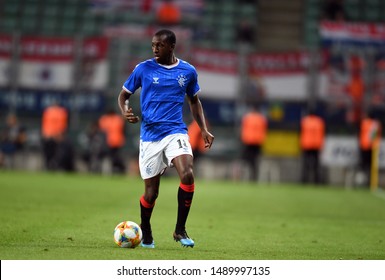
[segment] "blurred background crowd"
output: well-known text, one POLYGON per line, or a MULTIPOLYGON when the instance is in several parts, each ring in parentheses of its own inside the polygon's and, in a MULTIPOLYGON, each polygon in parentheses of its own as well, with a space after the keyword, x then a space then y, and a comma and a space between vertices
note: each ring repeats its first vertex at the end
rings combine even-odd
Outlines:
MULTIPOLYGON (((215 139, 214 147, 209 151, 201 151, 196 158, 197 171, 202 178, 213 178, 267 182, 295 182, 329 184, 347 186, 368 186, 372 183, 385 188, 385 145, 381 145, 381 132, 385 119, 385 0, 172 0, 2 0, 0 4, 0 135, 1 144, 0 168, 32 170, 60 170, 68 172, 90 172, 106 174, 137 174, 137 160, 139 136, 139 125, 127 125, 122 121, 117 105, 117 97, 122 85, 137 63, 151 57, 151 37, 156 30, 166 27, 172 29, 177 35, 177 55, 197 67, 202 91, 200 97, 215 139)), ((139 110, 138 99, 136 95, 132 100, 132 108, 139 110)), ((191 117, 186 109, 186 123, 190 125, 191 117)))

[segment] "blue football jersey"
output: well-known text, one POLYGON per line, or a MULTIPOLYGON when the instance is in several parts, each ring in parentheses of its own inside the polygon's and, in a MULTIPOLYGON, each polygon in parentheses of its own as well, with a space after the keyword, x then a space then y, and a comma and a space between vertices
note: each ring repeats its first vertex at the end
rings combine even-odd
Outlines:
POLYGON ((141 141, 158 141, 168 135, 178 133, 187 133, 187 128, 183 120, 183 106, 185 95, 194 96, 200 89, 197 79, 197 73, 195 68, 190 64, 180 59, 176 65, 168 66, 158 64, 154 58, 138 64, 124 84, 123 89, 132 94, 141 87, 140 101, 142 114, 141 133, 141 141))

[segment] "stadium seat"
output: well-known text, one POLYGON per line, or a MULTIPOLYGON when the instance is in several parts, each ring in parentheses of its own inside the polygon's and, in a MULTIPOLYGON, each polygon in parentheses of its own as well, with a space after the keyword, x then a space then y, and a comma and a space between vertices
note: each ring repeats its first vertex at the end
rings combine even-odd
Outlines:
POLYGON ((69 19, 73 19, 77 16, 78 12, 78 10, 76 6, 66 6, 61 13, 62 16, 69 19))
POLYGON ((18 27, 18 20, 16 17, 12 16, 5 16, 0 22, 1 30, 5 32, 13 31, 17 29, 18 27))
POLYGON ((204 9, 204 13, 208 15, 214 15, 216 13, 217 9, 217 5, 215 3, 209 2, 207 4, 206 2, 204 9))
POLYGON ((234 2, 230 1, 227 1, 220 5, 220 13, 229 17, 232 17, 234 15, 236 8, 236 6, 234 2))
POLYGON ((362 19, 361 12, 358 8, 352 7, 354 8, 347 8, 346 11, 347 17, 352 21, 360 21, 362 19))
POLYGON ((379 22, 381 19, 381 10, 380 10, 377 8, 372 8, 366 7, 364 11, 364 15, 363 20, 367 21, 368 22, 379 22))
POLYGON ((64 20, 60 25, 60 34, 63 35, 72 35, 76 33, 76 28, 77 24, 75 20, 64 20))
POLYGON ((22 13, 22 16, 33 17, 37 17, 37 15, 39 10, 39 6, 34 3, 28 3, 21 6, 22 13))
POLYGON ((365 1, 366 5, 367 6, 379 8, 381 6, 381 2, 384 2, 380 0, 367 0, 365 1))
POLYGON ((319 6, 317 5, 308 5, 305 9, 305 20, 310 19, 317 19, 319 18, 321 14, 321 10, 319 6))
POLYGON ((347 6, 356 6, 360 4, 361 0, 344 0, 344 5, 347 6))
POLYGON ((238 14, 243 18, 250 19, 255 18, 256 14, 256 10, 255 5, 250 5, 250 4, 248 5, 240 5, 238 9, 238 14))
POLYGON ((3 12, 5 15, 17 15, 18 11, 21 6, 18 1, 6 1, 8 2, 4 3, 3 12))
POLYGON ((42 19, 42 23, 41 27, 42 27, 41 31, 43 34, 52 35, 56 34, 57 36, 57 24, 58 26, 57 18, 55 17, 45 17, 42 19))
POLYGON ((219 32, 223 32, 227 33, 230 29, 232 33, 234 31, 235 24, 236 22, 234 17, 229 17, 225 15, 223 15, 219 18, 219 22, 218 26, 220 30, 219 31, 219 32), (227 30, 224 30, 225 29, 227 30))
POLYGON ((319 22, 321 14, 321 3, 323 3, 319 0, 309 0, 306 6, 305 7, 303 21, 304 26, 303 29, 303 37, 304 43, 305 45, 310 47, 317 46, 319 43, 319 36, 318 32, 319 22))
POLYGON ((27 16, 23 17, 22 18, 20 22, 20 27, 21 31, 25 34, 29 34, 33 33, 37 31, 38 25, 37 17, 25 17, 27 16))
POLYGON ((45 6, 43 10, 43 17, 55 17, 59 16, 59 6, 53 5, 51 6, 45 6))

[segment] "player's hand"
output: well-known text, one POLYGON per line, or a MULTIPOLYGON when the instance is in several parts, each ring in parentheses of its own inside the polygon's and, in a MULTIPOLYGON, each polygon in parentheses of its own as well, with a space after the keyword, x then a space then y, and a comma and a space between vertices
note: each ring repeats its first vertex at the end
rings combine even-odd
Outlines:
POLYGON ((123 115, 126 120, 130 123, 137 123, 139 121, 139 117, 135 115, 134 115, 133 111, 131 107, 130 107, 124 111, 123 115))
POLYGON ((202 136, 204 140, 205 144, 205 148, 211 148, 212 145, 214 140, 214 136, 209 132, 208 131, 206 132, 202 132, 202 136))

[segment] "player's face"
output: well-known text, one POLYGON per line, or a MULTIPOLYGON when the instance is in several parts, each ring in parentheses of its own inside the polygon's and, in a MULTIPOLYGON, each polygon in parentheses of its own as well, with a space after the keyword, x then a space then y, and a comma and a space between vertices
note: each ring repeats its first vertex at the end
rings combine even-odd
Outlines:
POLYGON ((167 65, 172 64, 172 59, 173 55, 174 45, 169 44, 166 39, 166 36, 154 36, 152 40, 152 50, 155 58, 158 63, 161 64, 167 65))

